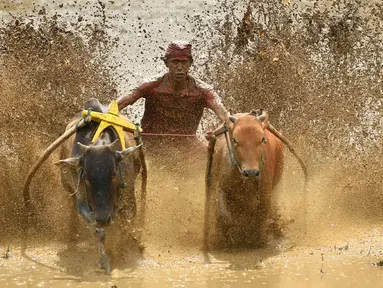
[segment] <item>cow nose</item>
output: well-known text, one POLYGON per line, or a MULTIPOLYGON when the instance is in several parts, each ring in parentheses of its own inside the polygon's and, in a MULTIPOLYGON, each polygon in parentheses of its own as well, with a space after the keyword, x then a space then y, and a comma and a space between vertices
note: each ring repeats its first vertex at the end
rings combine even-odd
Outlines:
POLYGON ((95 218, 97 223, 104 225, 110 224, 111 220, 111 216, 103 217, 96 216, 95 218))
POLYGON ((244 176, 249 177, 259 177, 260 173, 260 171, 258 170, 244 170, 243 172, 244 176))

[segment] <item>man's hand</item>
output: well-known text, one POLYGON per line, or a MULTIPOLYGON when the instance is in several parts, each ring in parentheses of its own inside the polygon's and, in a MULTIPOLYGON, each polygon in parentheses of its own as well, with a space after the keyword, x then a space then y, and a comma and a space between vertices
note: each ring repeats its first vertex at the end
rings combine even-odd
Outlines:
POLYGON ((230 119, 230 114, 223 105, 220 105, 216 112, 217 115, 222 122, 226 124, 227 127, 230 127, 233 123, 230 119))

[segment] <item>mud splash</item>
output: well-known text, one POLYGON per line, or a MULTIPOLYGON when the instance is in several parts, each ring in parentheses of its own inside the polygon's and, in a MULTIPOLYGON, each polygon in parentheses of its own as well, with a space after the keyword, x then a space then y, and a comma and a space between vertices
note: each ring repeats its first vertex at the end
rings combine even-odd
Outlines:
MULTIPOLYGON (((75 111, 79 111, 84 102, 91 97, 96 96, 104 101, 111 98, 115 93, 113 84, 105 69, 99 64, 101 59, 94 56, 82 39, 73 32, 60 27, 56 18, 47 19, 42 15, 42 21, 39 25, 27 18, 16 18, 1 27, 1 74, 0 78, 2 106, 0 120, 3 124, 0 131, 1 139, 0 157, 1 173, 1 204, 2 226, 4 230, 4 237, 0 240, 6 242, 10 240, 7 236, 12 235, 13 240, 20 232, 23 207, 20 196, 23 181, 31 164, 46 147, 64 131, 66 123, 73 115, 75 111)), ((41 218, 35 219, 45 230, 43 235, 47 235, 47 240, 57 233, 53 232, 66 224, 60 219, 60 214, 65 213, 66 209, 54 203, 67 203, 67 197, 60 197, 62 194, 55 183, 47 182, 46 179, 58 180, 57 170, 48 163, 35 181, 36 201, 39 205, 41 218), (36 183, 46 183, 43 187, 36 183), (52 214, 42 213, 49 210, 52 214)))
POLYGON ((320 248, 304 248, 300 247, 259 249, 252 251, 239 251, 214 253, 211 257, 212 263, 208 265, 204 264, 203 255, 189 251, 186 255, 173 250, 166 261, 149 258, 141 262, 136 269, 115 269, 111 276, 105 276, 94 271, 89 263, 93 263, 90 251, 84 245, 68 250, 60 245, 50 245, 36 248, 30 247, 26 254, 33 260, 27 260, 20 256, 19 250, 11 249, 8 259, 0 259, 1 270, 0 283, 16 286, 27 285, 34 287, 128 287, 219 287, 223 286, 238 287, 253 287, 258 284, 267 287, 318 287, 338 285, 352 287, 374 287, 381 281, 383 276, 380 266, 382 254, 382 245, 381 230, 375 230, 374 233, 367 234, 371 239, 357 238, 320 248), (63 270, 67 265, 71 265, 71 270, 63 270))
MULTIPOLYGON (((0 97, 2 104, 0 139, 0 214, 1 236, 0 282, 12 285, 93 287, 130 286, 135 287, 182 286, 197 287, 216 286, 251 287, 255 284, 279 287, 313 287, 327 285, 374 286, 383 280, 379 265, 382 257, 381 232, 383 199, 381 195, 382 155, 381 67, 382 52, 378 2, 323 1, 321 5, 314 1, 250 1, 246 2, 226 1, 194 15, 172 6, 176 16, 164 16, 160 6, 150 7, 154 13, 145 12, 148 5, 133 1, 95 4, 88 20, 85 3, 55 3, 61 10, 57 13, 43 5, 6 4, 11 12, 0 28, 0 97), (204 80, 214 83, 226 106, 239 113, 262 107, 270 111, 272 123, 294 142, 309 167, 311 178, 307 203, 301 207, 303 179, 298 165, 288 152, 285 173, 278 191, 279 206, 285 222, 292 223, 284 229, 285 239, 273 242, 267 248, 251 251, 211 252, 212 265, 205 265, 201 247, 203 220, 205 154, 200 155, 186 145, 178 152, 154 155, 149 159, 150 177, 148 201, 148 216, 143 233, 144 259, 131 264, 128 244, 110 244, 115 253, 115 269, 110 277, 99 274, 94 265, 98 261, 84 223, 78 218, 77 235, 68 235, 68 219, 74 216, 70 200, 59 184, 58 171, 52 164, 57 155, 46 163, 33 182, 35 215, 25 215, 20 193, 27 170, 44 149, 63 131, 66 121, 91 97, 96 97, 105 103, 126 92, 126 86, 160 68, 159 47, 171 37, 185 34, 160 32, 156 25, 173 19, 176 29, 192 31, 183 24, 185 19, 195 25, 193 43, 198 51, 194 71, 204 80), (111 51, 123 48, 122 59, 129 53, 139 55, 129 62, 109 58, 111 51), (300 221, 302 209, 309 211, 307 230, 300 221), (15 16, 13 11, 24 8, 32 14, 23 17, 15 16), (21 256, 20 246, 27 242, 26 258, 21 256), (30 227, 28 240, 22 237, 25 226, 30 227), (194 159, 186 169, 180 160, 194 159), (134 17, 127 27, 120 24, 134 17)), ((207 120, 215 119, 207 112, 201 131, 208 130, 207 120)), ((190 9, 205 7, 201 1, 190 9)), ((136 107, 127 113, 140 115, 136 107)))
MULTIPOLYGON (((200 27, 202 35, 213 40, 209 47, 198 47, 206 53, 200 64, 209 77, 217 86, 224 98, 224 103, 235 112, 249 112, 253 109, 263 108, 270 112, 272 124, 279 129, 294 143, 308 166, 311 181, 306 205, 311 224, 307 230, 316 230, 317 224, 331 225, 334 221, 350 226, 364 221, 366 225, 382 222, 381 176, 383 169, 380 159, 382 155, 382 90, 381 86, 383 50, 381 43, 382 35, 378 28, 382 24, 379 15, 383 10, 377 1, 334 1, 330 2, 304 1, 251 1, 245 2, 225 1, 223 8, 226 16, 212 19, 212 27, 200 27)), ((281 206, 287 206, 284 215, 289 215, 288 210, 293 211, 302 196, 300 182, 301 174, 291 155, 286 151, 288 161, 281 197, 281 206)))

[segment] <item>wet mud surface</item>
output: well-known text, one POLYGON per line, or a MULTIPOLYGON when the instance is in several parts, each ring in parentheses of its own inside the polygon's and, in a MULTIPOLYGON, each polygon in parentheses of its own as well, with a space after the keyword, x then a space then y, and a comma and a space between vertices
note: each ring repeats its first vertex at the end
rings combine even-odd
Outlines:
POLYGON ((316 287, 339 285, 346 287, 375 287, 382 279, 381 263, 382 251, 382 245, 381 230, 376 229, 355 238, 348 237, 347 242, 331 241, 331 245, 295 246, 290 243, 282 241, 266 248, 248 251, 242 250, 227 252, 209 252, 210 263, 206 265, 204 255, 199 250, 188 247, 176 249, 158 245, 142 259, 138 261, 133 267, 126 264, 116 267, 109 276, 94 267, 97 259, 93 249, 89 247, 89 243, 79 243, 75 246, 67 246, 60 244, 35 247, 29 246, 23 258, 20 254, 20 250, 11 246, 7 259, 1 259, 1 283, 10 287, 17 287, 21 285, 28 285, 32 287, 106 287, 157 287, 177 286, 184 287, 252 287, 256 285, 271 287, 316 287))
MULTIPOLYGON (((252 287, 379 287, 383 276, 382 152, 383 142, 381 14, 383 8, 378 1, 281 1, 277 4, 272 1, 177 2, 116 1, 93 2, 8 1, 0 3, 0 98, 2 107, 0 133, 0 285, 6 287, 252 287), (107 233, 107 247, 112 256, 113 273, 105 275, 97 267, 97 252, 84 222, 73 209, 72 200, 61 186, 58 168, 53 164, 59 157, 56 151, 41 168, 31 183, 33 213, 26 213, 21 192, 28 170, 45 149, 64 131, 67 122, 91 96, 106 104, 129 91, 144 78, 165 71, 160 57, 168 42, 177 38, 191 40, 195 51, 193 74, 214 85, 224 104, 235 113, 264 108, 269 111, 272 124, 291 140, 308 167, 310 179, 305 196, 303 187, 303 173, 291 153, 285 148, 285 170, 275 195, 279 210, 281 237, 269 237, 266 246, 258 249, 202 252, 205 192, 206 143, 181 139, 145 139, 149 173, 146 217, 142 227, 138 218, 128 225, 117 220, 107 233), (134 227, 128 237, 123 236, 126 226, 134 227)), ((201 138, 217 121, 211 113, 206 112, 199 130, 201 138)), ((143 102, 124 111, 136 122, 141 118, 143 102)))

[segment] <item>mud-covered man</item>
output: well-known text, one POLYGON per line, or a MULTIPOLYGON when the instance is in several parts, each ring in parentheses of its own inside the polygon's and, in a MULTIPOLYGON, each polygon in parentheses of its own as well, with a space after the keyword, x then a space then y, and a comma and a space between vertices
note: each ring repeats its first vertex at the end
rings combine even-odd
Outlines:
POLYGON ((222 104, 217 94, 205 83, 189 75, 189 70, 193 62, 191 44, 184 41, 174 41, 168 45, 163 59, 169 71, 164 75, 155 77, 148 82, 142 84, 136 88, 129 94, 118 99, 119 110, 134 103, 141 98, 145 98, 145 109, 141 124, 144 132, 156 134, 177 134, 178 136, 195 134, 201 119, 205 107, 213 110, 221 121, 229 123, 228 113, 222 104))

